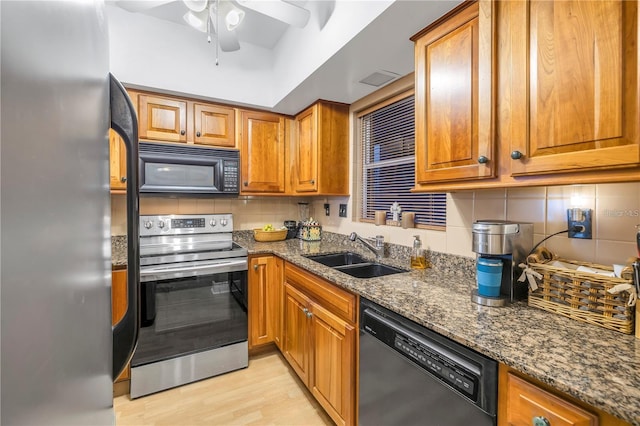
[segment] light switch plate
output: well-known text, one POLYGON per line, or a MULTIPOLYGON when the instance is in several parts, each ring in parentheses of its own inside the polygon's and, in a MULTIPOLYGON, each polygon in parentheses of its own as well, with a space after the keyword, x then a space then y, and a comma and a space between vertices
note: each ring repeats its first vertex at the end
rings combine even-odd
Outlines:
POLYGON ((347 204, 339 204, 339 217, 347 217, 347 204))
POLYGON ((330 216, 330 204, 326 203, 324 205, 325 214, 326 216, 330 216))

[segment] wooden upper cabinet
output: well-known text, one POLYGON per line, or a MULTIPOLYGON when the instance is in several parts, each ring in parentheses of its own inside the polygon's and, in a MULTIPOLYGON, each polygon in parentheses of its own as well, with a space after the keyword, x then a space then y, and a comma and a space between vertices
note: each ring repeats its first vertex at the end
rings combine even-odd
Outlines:
POLYGON ((234 108, 221 105, 211 104, 191 99, 184 99, 145 93, 132 92, 133 97, 137 97, 139 124, 139 138, 143 139, 164 142, 182 143, 229 148, 236 148, 235 112, 234 108))
POLYGON ((194 143, 199 144, 233 148, 235 147, 235 112, 233 108, 196 103, 193 105, 194 111, 194 143))
POLYGON ((283 116, 267 112, 243 111, 239 112, 241 129, 240 134, 241 164, 241 193, 285 193, 285 170, 286 154, 284 134, 285 121, 283 116))
POLYGON ((509 137, 511 145, 511 175, 539 174, 636 166, 640 163, 638 53, 638 4, 634 1, 593 1, 567 0, 563 1, 538 1, 504 2, 500 15, 505 21, 508 36, 505 40, 510 56, 502 55, 511 71, 511 124, 509 137))
POLYGON ((109 130, 110 154, 110 188, 117 191, 126 190, 127 171, 126 164, 126 149, 123 139, 112 129, 109 130))
POLYGON ((481 1, 464 5, 455 14, 415 35, 412 39, 415 43, 416 161, 416 184, 427 184, 433 182, 477 179, 494 177, 496 169, 493 129, 492 62, 494 37, 492 27, 493 1, 481 1))
POLYGON ((348 125, 349 105, 323 101, 319 101, 296 116, 296 135, 293 139, 292 154, 292 165, 293 173, 292 182, 293 192, 302 195, 349 195, 349 140, 348 125))
POLYGON ((138 99, 139 117, 139 138, 172 142, 187 142, 187 102, 171 98, 140 94, 138 99))
POLYGON ((295 189, 296 192, 316 192, 318 188, 318 132, 317 127, 318 105, 314 105, 298 115, 296 118, 297 128, 297 137, 295 155, 296 170, 295 189))

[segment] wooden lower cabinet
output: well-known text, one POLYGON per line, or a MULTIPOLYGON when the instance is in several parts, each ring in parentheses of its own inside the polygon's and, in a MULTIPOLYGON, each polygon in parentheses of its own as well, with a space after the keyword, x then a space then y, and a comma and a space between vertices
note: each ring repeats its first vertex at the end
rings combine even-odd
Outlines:
POLYGON ((560 392, 542 383, 504 365, 500 363, 499 376, 498 426, 622 426, 630 424, 623 421, 560 392))
MULTIPOLYGON (((112 325, 117 324, 123 317, 127 308, 127 269, 119 269, 117 270, 112 270, 112 325)), ((129 392, 130 367, 128 364, 127 366, 114 383, 114 396, 118 396, 129 392)))
POLYGON ((249 257, 248 285, 249 285, 248 295, 249 349, 269 343, 275 343, 280 349, 281 345, 282 324, 283 276, 284 271, 283 260, 273 255, 249 257))
POLYGON ((283 313, 284 319, 283 354, 294 370, 332 419, 339 425, 352 425, 356 423, 355 414, 356 392, 355 382, 356 376, 356 349, 357 325, 355 318, 357 303, 356 297, 319 278, 289 264, 285 264, 284 305, 283 313), (345 307, 344 300, 350 300, 350 307, 345 310, 335 306, 345 307))

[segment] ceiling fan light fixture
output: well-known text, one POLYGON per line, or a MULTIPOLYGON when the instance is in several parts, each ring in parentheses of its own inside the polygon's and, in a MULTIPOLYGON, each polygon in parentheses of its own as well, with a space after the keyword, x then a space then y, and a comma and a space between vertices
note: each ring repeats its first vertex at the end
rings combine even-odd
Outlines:
POLYGON ((225 15, 225 23, 227 30, 231 31, 235 29, 242 21, 244 19, 245 13, 244 11, 239 9, 235 7, 231 7, 229 11, 225 15))
POLYGON ((207 26, 208 12, 200 13, 196 13, 189 11, 182 17, 189 25, 198 30, 202 32, 207 32, 207 26))
POLYGON ((190 11, 198 13, 203 11, 207 8, 208 0, 183 0, 184 4, 190 9, 190 11))

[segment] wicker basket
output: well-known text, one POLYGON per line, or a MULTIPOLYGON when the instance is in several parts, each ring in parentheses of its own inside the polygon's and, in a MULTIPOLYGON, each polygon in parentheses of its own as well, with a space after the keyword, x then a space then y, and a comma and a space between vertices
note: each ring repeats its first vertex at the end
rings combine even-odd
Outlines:
MULTIPOLYGON (((619 278, 608 277, 596 274, 555 267, 545 263, 529 263, 530 267, 543 276, 542 280, 537 280, 539 287, 534 291, 529 290, 528 305, 584 322, 628 334, 632 334, 634 327, 634 308, 627 305, 629 295, 626 291, 611 295, 607 290, 619 284, 633 284, 632 280, 619 278)), ((602 270, 613 271, 612 267, 590 263, 559 259, 555 259, 564 263, 579 266, 585 266, 602 270)))
POLYGON ((254 239, 259 242, 269 242, 280 241, 285 239, 287 235, 287 228, 283 229, 270 231, 264 231, 258 228, 259 229, 254 229, 254 239))

